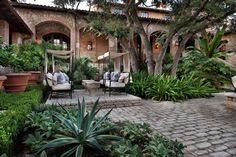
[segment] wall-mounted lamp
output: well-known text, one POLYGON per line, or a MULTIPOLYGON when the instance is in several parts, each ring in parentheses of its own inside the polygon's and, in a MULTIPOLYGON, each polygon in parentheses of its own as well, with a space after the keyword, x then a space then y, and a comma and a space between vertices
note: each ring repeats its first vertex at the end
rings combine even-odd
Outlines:
POLYGON ((179 41, 175 41, 175 46, 179 46, 179 41))
POLYGON ((155 43, 155 44, 154 48, 157 49, 161 48, 160 47, 160 43, 155 43))
POLYGON ((93 49, 93 45, 92 41, 88 41, 87 50, 91 51, 93 49))

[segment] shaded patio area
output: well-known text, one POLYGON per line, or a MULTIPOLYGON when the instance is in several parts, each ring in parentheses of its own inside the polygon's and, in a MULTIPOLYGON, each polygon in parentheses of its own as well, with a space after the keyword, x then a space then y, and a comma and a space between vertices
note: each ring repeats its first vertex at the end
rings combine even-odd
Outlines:
POLYGON ((111 97, 107 91, 104 95, 104 93, 101 89, 94 95, 90 95, 89 92, 83 89, 80 90, 75 90, 73 94, 73 98, 71 99, 68 97, 64 96, 52 97, 52 99, 48 99, 46 102, 47 105, 60 105, 58 104, 65 106, 75 106, 78 102, 78 98, 80 101, 84 98, 88 106, 89 107, 93 105, 95 101, 99 98, 100 105, 102 105, 102 108, 110 108, 125 107, 136 106, 141 105, 141 98, 129 94, 117 92, 112 92, 111 97))

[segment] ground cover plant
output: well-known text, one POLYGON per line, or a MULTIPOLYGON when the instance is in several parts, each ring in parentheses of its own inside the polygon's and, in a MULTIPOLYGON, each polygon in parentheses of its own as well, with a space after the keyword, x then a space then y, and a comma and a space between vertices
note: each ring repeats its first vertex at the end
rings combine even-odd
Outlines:
POLYGON ((53 156, 100 157, 149 157, 153 156, 168 157, 183 157, 183 145, 179 142, 170 140, 163 136, 153 134, 151 127, 147 124, 138 124, 130 122, 122 122, 116 123, 108 118, 111 110, 101 117, 97 116, 99 109, 97 101, 90 112, 87 112, 85 102, 78 104, 78 109, 72 108, 65 109, 58 107, 41 107, 27 116, 27 120, 25 124, 26 137, 24 143, 26 148, 30 148, 27 152, 29 156, 34 156, 37 154, 43 156, 53 156))
POLYGON ((148 75, 148 74, 144 72, 140 72, 133 75, 133 83, 131 83, 129 87, 129 91, 130 93, 146 99, 150 99, 149 98, 160 101, 174 101, 183 100, 191 98, 204 97, 209 96, 209 93, 215 92, 215 89, 207 82, 202 78, 195 77, 194 75, 185 75, 180 78, 175 77, 166 75, 148 75))
POLYGON ((39 105, 42 99, 43 95, 43 90, 41 86, 33 86, 35 87, 30 87, 26 92, 22 93, 14 93, 10 94, 4 93, 0 93, 0 110, 2 111, 0 114, 0 154, 5 153, 9 154, 13 143, 13 140, 16 136, 23 128, 22 129, 27 114, 29 114, 35 106, 39 105))

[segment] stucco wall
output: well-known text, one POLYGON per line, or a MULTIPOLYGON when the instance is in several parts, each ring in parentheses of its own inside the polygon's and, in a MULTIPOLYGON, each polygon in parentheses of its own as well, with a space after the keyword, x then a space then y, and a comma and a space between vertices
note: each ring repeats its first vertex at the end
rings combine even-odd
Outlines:
POLYGON ((236 43, 235 45, 236 41, 236 33, 232 34, 228 34, 222 37, 224 38, 221 39, 226 40, 229 42, 226 44, 226 50, 230 50, 231 51, 236 52, 236 43))
POLYGON ((8 25, 7 21, 4 20, 0 20, 0 35, 2 38, 3 42, 7 43, 8 45, 9 43, 9 23, 8 25))

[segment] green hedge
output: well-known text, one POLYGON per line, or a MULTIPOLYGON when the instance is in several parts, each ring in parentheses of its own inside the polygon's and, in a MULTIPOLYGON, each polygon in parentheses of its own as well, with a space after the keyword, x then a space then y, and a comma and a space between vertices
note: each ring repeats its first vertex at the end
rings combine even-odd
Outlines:
POLYGON ((13 93, 9 94, 5 93, 0 93, 0 110, 5 110, 4 112, 0 114, 0 154, 6 153, 9 154, 10 150, 11 147, 13 143, 13 139, 21 130, 27 114, 31 112, 33 108, 37 105, 39 105, 43 97, 43 88, 40 86, 33 86, 35 87, 30 87, 26 92, 22 93, 13 93))

